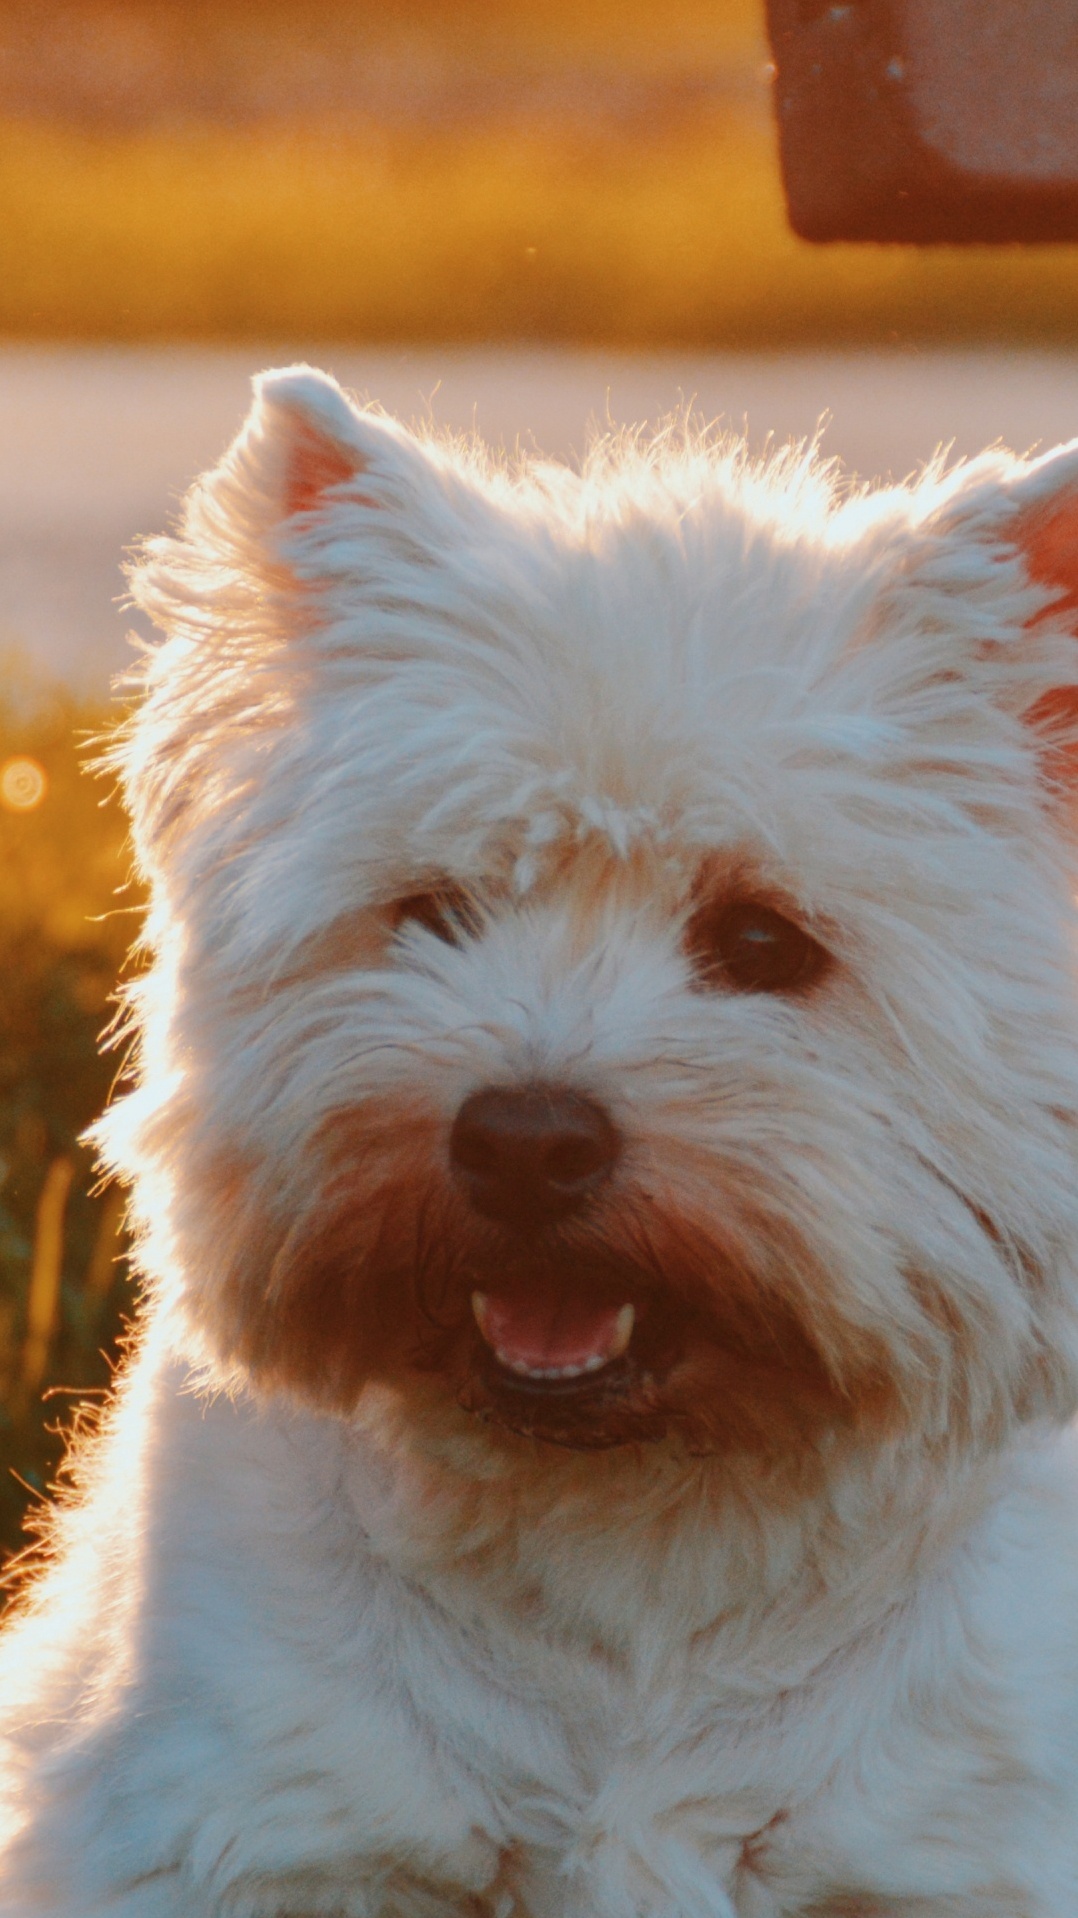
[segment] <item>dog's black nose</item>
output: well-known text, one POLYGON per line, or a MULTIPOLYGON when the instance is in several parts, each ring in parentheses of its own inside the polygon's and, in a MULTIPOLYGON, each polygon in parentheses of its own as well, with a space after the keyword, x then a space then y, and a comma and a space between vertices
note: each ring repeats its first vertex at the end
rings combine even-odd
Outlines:
POLYGON ((524 1227, 552 1222, 578 1210, 612 1172, 620 1151, 620 1138, 612 1120, 599 1104, 568 1089, 537 1085, 518 1088, 487 1087, 470 1095, 461 1107, 451 1130, 449 1149, 452 1168, 475 1209, 490 1219, 524 1227))

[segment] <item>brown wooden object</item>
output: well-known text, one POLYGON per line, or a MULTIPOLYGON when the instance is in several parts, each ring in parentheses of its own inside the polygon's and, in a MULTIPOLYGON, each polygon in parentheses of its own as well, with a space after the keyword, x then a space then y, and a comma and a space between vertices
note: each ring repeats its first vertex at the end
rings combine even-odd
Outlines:
POLYGON ((1078 239, 1078 0, 766 0, 775 67, 775 100, 789 219, 796 233, 815 241, 1001 242, 1078 239))

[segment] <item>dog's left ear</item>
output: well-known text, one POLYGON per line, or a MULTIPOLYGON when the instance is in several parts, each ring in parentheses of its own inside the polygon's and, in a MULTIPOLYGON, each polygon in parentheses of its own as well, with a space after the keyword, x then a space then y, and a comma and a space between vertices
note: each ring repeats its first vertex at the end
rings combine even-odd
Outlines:
POLYGON ((1078 634, 1078 441, 1074 441, 1025 466, 1008 489, 1006 514, 1002 529, 1005 542, 1016 548, 1031 582, 1046 589, 1046 603, 1028 622, 1033 626, 1050 619, 1066 623, 1078 634))
POLYGON ((987 677, 994 698, 1023 719, 1036 733, 1043 766, 1052 783, 1078 795, 1078 441, 1073 441, 1032 462, 992 453, 947 477, 944 500, 930 516, 929 527, 940 543, 927 565, 914 567, 921 583, 956 604, 974 650, 978 673, 987 677))
POLYGON ((1025 645, 1035 647, 1037 633, 1042 630, 1045 642, 1039 664, 1053 683, 1037 689, 1035 697, 1025 706, 1024 717, 1042 739, 1042 766, 1054 785, 1065 787, 1072 795, 1078 788, 1078 442, 1073 442, 1032 463, 1014 484, 1007 542, 1016 549, 1031 585, 1043 589, 1043 603, 1025 620, 1025 645), (1066 636, 1060 648, 1060 633, 1066 636))

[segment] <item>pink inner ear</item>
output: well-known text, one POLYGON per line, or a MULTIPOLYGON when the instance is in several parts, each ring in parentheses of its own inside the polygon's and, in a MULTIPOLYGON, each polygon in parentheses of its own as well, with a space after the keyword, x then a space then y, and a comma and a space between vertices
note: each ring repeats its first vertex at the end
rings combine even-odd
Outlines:
MULTIPOLYGON (((1078 492, 1023 514, 1015 534, 1032 580, 1056 590, 1052 600, 1028 623, 1031 627, 1064 614, 1078 615, 1078 492)), ((1065 684, 1042 696, 1026 715, 1028 722, 1045 737, 1041 756, 1044 772, 1053 785, 1073 792, 1078 776, 1078 750, 1071 742, 1078 719, 1078 684, 1065 684)), ((1078 638, 1078 617, 1072 622, 1078 638)))
POLYGON ((1061 612, 1078 610, 1078 492, 1022 515, 1016 533, 1017 543, 1024 554, 1029 574, 1036 583, 1059 589, 1058 596, 1030 623, 1035 624, 1046 618, 1057 618, 1061 612))
POLYGON ((358 456, 352 456, 337 442, 298 420, 294 422, 286 457, 283 490, 283 507, 286 516, 307 512, 317 507, 323 495, 329 488, 353 477, 362 468, 358 456))

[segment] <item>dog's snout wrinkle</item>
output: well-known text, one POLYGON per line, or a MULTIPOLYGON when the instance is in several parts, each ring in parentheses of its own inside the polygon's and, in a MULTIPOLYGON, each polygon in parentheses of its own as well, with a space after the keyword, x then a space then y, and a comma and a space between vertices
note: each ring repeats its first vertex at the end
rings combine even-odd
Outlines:
POLYGON ((458 1112, 450 1134, 449 1155, 452 1169, 474 1208, 486 1217, 511 1225, 558 1220, 579 1209, 610 1176, 620 1155, 620 1136, 610 1116, 599 1103, 565 1087, 533 1085, 518 1088, 486 1087, 468 1096, 458 1112))

